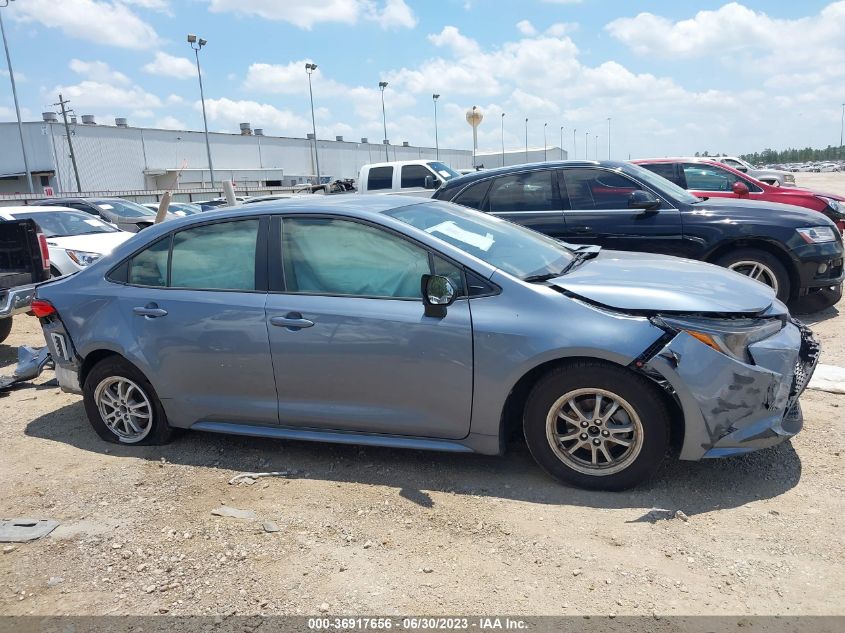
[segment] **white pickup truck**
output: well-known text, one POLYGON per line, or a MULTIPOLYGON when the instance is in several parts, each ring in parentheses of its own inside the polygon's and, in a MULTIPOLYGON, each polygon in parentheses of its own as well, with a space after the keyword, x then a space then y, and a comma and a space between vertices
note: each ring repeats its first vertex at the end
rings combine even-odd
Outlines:
POLYGON ((458 177, 459 173, 443 163, 435 160, 408 160, 369 164, 365 165, 360 169, 358 181, 358 193, 365 194, 403 194, 430 197, 436 188, 446 181, 458 177))

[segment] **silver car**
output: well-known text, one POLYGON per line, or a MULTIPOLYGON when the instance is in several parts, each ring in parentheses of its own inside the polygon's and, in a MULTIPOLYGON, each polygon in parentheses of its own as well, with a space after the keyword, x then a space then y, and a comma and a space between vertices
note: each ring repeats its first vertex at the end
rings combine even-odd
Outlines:
POLYGON ((161 444, 183 429, 268 437, 489 454, 501 454, 513 430, 521 430, 537 463, 554 477, 581 487, 619 490, 635 485, 654 472, 673 444, 685 460, 734 455, 780 443, 802 429, 799 398, 820 353, 811 333, 792 318, 767 286, 713 265, 651 254, 604 251, 597 247, 567 245, 503 220, 448 203, 405 197, 341 197, 296 199, 187 217, 149 228, 79 274, 40 285, 32 309, 40 319, 62 389, 81 394, 93 429, 106 441, 128 444, 161 444))

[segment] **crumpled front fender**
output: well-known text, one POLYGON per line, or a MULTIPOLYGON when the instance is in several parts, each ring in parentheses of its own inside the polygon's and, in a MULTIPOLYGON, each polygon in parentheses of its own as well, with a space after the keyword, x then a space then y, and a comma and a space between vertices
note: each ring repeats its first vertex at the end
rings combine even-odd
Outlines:
POLYGON ((778 444, 800 431, 803 422, 794 387, 795 368, 800 365, 800 352, 802 348, 802 332, 791 322, 773 336, 748 347, 755 364, 740 362, 711 348, 684 332, 678 334, 645 364, 644 369, 653 376, 658 373, 673 390, 683 411, 685 431, 680 458, 689 460, 738 454, 778 444))

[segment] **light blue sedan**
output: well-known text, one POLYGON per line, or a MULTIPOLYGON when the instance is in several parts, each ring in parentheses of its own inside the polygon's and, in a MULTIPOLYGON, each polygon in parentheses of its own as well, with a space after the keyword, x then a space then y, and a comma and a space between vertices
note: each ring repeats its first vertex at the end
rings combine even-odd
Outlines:
POLYGON ((792 318, 766 285, 713 265, 651 254, 603 251, 597 247, 567 245, 503 220, 448 203, 395 196, 340 196, 277 201, 181 218, 147 229, 80 273, 39 286, 32 308, 41 321, 62 389, 81 394, 93 429, 106 441, 128 444, 160 444, 186 429, 265 437, 493 454, 501 453, 512 431, 520 428, 539 466, 559 479, 583 487, 610 489, 630 488, 654 472, 673 443, 687 460, 738 454, 779 443, 802 429, 799 398, 820 353, 811 333, 792 318))

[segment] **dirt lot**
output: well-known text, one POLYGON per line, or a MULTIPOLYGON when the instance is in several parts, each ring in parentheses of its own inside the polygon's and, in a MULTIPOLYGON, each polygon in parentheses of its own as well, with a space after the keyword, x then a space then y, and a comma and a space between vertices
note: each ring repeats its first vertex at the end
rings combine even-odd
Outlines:
MULTIPOLYGON (((169 446, 131 449, 102 443, 88 426, 79 397, 60 393, 48 371, 34 387, 18 389, 0 400, 0 516, 54 517, 62 525, 41 541, 6 547, 0 559, 0 614, 304 614, 317 612, 372 614, 501 613, 524 614, 845 614, 845 536, 843 528, 844 397, 809 391, 803 399, 807 427, 793 442, 746 457, 700 463, 669 463, 652 483, 625 494, 589 493, 557 485, 535 468, 524 446, 516 442, 505 457, 466 456, 237 438, 192 432, 169 446), (290 471, 289 477, 257 479, 252 485, 230 485, 228 480, 242 471, 290 471), (221 504, 253 512, 256 518, 238 519, 211 515, 221 504), (680 509, 689 519, 673 518, 680 509)), ((825 346, 823 363, 845 365, 845 318, 832 309, 809 319, 825 346)), ((43 345, 35 318, 17 318, 11 338, 0 348, 0 375, 11 373, 17 344, 43 345)), ((845 190, 845 174, 799 174, 801 184, 824 190, 845 190)))

